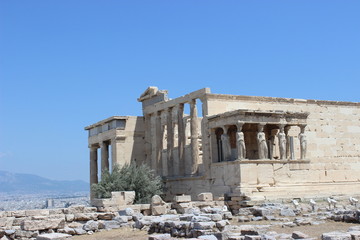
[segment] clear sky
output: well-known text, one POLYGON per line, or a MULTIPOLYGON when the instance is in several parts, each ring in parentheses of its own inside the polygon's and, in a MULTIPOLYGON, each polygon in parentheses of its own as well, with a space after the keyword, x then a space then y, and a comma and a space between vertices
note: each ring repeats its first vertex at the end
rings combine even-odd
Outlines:
POLYGON ((26 1, 0 0, 0 170, 23 173, 32 173, 53 179, 80 179, 88 181, 89 163, 86 126, 113 115, 141 115, 141 105, 136 100, 149 85, 169 90, 169 97, 174 98, 204 87, 210 87, 213 93, 347 101, 360 102, 360 1, 305 0, 267 1, 233 1, 189 0, 174 1, 100 0, 36 0, 26 1))

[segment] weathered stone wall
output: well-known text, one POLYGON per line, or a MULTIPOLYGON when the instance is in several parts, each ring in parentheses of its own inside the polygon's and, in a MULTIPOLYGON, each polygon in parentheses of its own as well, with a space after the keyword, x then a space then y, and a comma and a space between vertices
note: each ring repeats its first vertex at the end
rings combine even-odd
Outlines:
MULTIPOLYGON (((245 194, 270 198, 293 196, 336 194, 354 194, 360 186, 360 179, 357 174, 360 169, 360 127, 359 123, 360 115, 360 103, 353 103, 307 100, 259 97, 236 96, 212 94, 207 94, 207 103, 209 116, 239 109, 247 109, 269 111, 277 110, 299 112, 309 112, 306 129, 307 141, 307 162, 290 163, 278 161, 260 162, 253 161, 242 162, 236 161, 235 165, 240 165, 240 191, 245 194)), ((299 159, 299 143, 297 137, 299 130, 292 126, 290 134, 295 138, 295 159, 299 159)), ((217 172, 211 171, 211 178, 218 178, 217 172)), ((214 165, 209 159, 210 165, 214 165)))

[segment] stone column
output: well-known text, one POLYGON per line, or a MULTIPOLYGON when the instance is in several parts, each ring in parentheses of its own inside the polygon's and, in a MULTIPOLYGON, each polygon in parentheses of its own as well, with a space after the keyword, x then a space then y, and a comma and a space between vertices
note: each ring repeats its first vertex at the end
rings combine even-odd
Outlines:
POLYGON ((151 164, 150 162, 151 169, 153 169, 156 173, 158 168, 157 159, 157 134, 156 136, 157 130, 157 125, 156 120, 157 122, 157 117, 156 112, 155 114, 151 114, 150 119, 150 130, 151 148, 151 164))
POLYGON ((100 144, 101 148, 101 172, 107 171, 108 173, 109 169, 109 151, 108 144, 105 142, 103 142, 100 144))
POLYGON ((306 159, 307 145, 307 138, 305 133, 305 129, 306 125, 301 125, 299 126, 301 130, 299 136, 298 136, 300 143, 300 148, 301 158, 302 160, 306 159))
POLYGON ((286 138, 286 159, 290 159, 291 157, 290 144, 290 140, 289 131, 291 127, 292 126, 285 126, 284 131, 286 138))
POLYGON ((173 172, 172 170, 173 176, 179 176, 179 163, 178 144, 178 135, 179 137, 178 128, 178 108, 176 105, 173 109, 172 113, 173 131, 173 149, 172 153, 173 163, 173 172))
POLYGON ((237 124, 236 142, 237 152, 237 159, 245 159, 246 157, 246 147, 245 143, 244 134, 242 131, 242 128, 244 123, 240 121, 238 121, 237 124))
POLYGON ((150 114, 146 114, 144 117, 145 125, 145 157, 146 155, 145 163, 150 167, 152 167, 151 158, 152 147, 151 135, 151 116, 150 114))
POLYGON ((266 139, 265 134, 263 131, 264 127, 265 124, 258 124, 257 143, 258 141, 258 151, 259 159, 267 159, 268 157, 268 148, 266 139))
POLYGON ((97 147, 92 146, 88 146, 90 147, 90 194, 91 192, 90 197, 92 200, 95 196, 91 189, 92 184, 94 184, 98 183, 98 160, 97 151, 97 147))
POLYGON ((156 127, 156 164, 157 168, 156 170, 159 175, 162 175, 162 158, 163 140, 162 130, 161 119, 161 112, 159 111, 156 116, 156 123, 155 121, 156 127))
POLYGON ((174 160, 173 156, 174 140, 174 133, 172 117, 172 108, 169 108, 167 112, 167 160, 168 176, 174 176, 174 160))
POLYGON ((161 111, 161 150, 160 148, 161 154, 161 163, 162 176, 168 176, 168 169, 167 154, 167 150, 164 149, 167 148, 167 144, 168 140, 167 135, 167 117, 168 112, 166 110, 162 110, 164 111, 161 111))
POLYGON ((279 156, 281 160, 285 160, 286 158, 286 149, 287 145, 286 134, 284 132, 284 125, 282 124, 278 126, 280 130, 278 134, 279 146, 279 152, 280 156, 279 156))
POLYGON ((179 174, 180 176, 184 176, 185 174, 185 127, 183 118, 184 112, 184 104, 182 103, 181 102, 178 106, 178 144, 179 164, 179 174))
POLYGON ((223 129, 223 134, 221 136, 222 148, 223 156, 223 160, 225 161, 229 161, 231 158, 231 150, 230 141, 229 137, 227 133, 228 129, 228 127, 224 126, 223 129))
POLYGON ((199 148, 198 145, 198 116, 196 103, 196 99, 192 99, 190 103, 190 117, 191 123, 190 121, 191 133, 191 156, 192 160, 191 169, 191 174, 196 174, 198 169, 199 148))

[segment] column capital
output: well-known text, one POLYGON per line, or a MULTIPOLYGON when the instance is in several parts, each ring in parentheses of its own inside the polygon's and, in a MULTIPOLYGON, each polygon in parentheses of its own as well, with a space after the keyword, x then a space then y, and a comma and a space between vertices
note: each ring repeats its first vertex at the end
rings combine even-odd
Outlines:
POLYGON ((263 132, 264 126, 267 124, 263 123, 258 123, 258 130, 259 132, 263 132))
POLYGON ((239 121, 236 122, 236 125, 238 129, 238 131, 241 131, 243 126, 245 123, 245 122, 239 120, 239 121))

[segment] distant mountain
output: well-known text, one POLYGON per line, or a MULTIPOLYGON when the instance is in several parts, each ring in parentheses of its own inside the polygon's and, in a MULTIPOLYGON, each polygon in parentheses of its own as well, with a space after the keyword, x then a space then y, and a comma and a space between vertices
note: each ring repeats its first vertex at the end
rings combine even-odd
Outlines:
POLYGON ((89 191, 89 183, 80 180, 72 181, 62 181, 52 180, 35 175, 31 174, 22 174, 0 171, 0 192, 10 192, 33 193, 56 192, 63 193, 76 192, 89 191))

